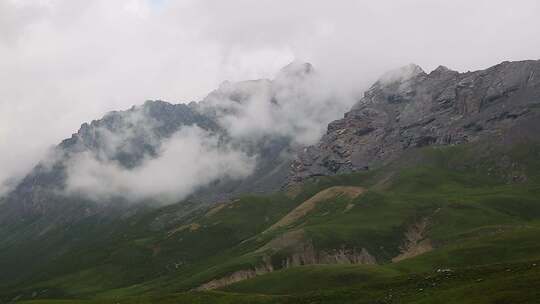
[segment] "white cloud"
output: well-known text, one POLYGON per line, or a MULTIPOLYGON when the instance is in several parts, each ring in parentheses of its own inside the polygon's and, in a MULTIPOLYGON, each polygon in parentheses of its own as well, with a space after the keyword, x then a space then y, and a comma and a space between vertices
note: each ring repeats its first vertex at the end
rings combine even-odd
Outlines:
POLYGON ((86 196, 97 201, 105 201, 118 197, 126 198, 132 201, 157 198, 164 202, 174 202, 185 197, 198 188, 220 178, 242 178, 250 174, 254 168, 255 160, 244 153, 218 144, 218 138, 197 127, 184 127, 164 143, 161 148, 158 157, 145 159, 140 166, 132 169, 127 169, 116 162, 100 158, 89 152, 78 154, 69 161, 66 193, 86 196))
POLYGON ((315 143, 323 133, 328 123, 342 115, 353 103, 354 99, 341 97, 323 86, 323 81, 310 65, 294 62, 281 71, 275 79, 234 83, 226 82, 204 99, 197 107, 212 118, 214 114, 231 141, 226 143, 220 142, 218 137, 195 127, 184 127, 169 139, 164 139, 156 135, 156 129, 162 127, 161 122, 148 115, 148 106, 136 107, 125 112, 110 113, 103 121, 84 128, 77 143, 69 151, 87 151, 87 147, 91 146, 92 152, 74 153, 67 164, 67 193, 87 196, 97 201, 107 201, 118 196, 133 201, 155 199, 165 202, 177 202, 199 188, 221 178, 240 178, 248 176, 255 168, 257 155, 253 148, 270 137, 289 137, 297 144, 306 145, 315 143), (120 163, 119 155, 145 155, 143 161, 132 164, 120 163), (148 151, 141 150, 144 146, 161 147, 155 155, 148 151))
POLYGON ((202 105, 212 111, 219 109, 217 113, 221 124, 236 139, 248 139, 257 140, 269 135, 285 136, 291 138, 300 145, 307 145, 314 144, 322 135, 326 129, 328 123, 341 117, 356 101, 353 97, 326 86, 327 81, 308 64, 300 62, 293 62, 280 71, 276 77, 272 80, 246 81, 238 83, 226 82, 204 99, 202 105))

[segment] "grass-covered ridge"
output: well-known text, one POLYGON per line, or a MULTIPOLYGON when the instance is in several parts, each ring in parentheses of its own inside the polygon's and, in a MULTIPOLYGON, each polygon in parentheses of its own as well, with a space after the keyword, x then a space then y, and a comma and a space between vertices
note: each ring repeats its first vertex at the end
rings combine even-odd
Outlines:
MULTIPOLYGON (((245 196, 226 204, 216 205, 180 218, 173 216, 182 206, 170 206, 155 210, 144 210, 119 222, 98 224, 90 222, 84 227, 70 227, 86 237, 84 243, 69 247, 31 278, 6 286, 2 292, 5 299, 45 298, 31 303, 58 303, 47 299, 66 299, 66 303, 176 303, 371 303, 524 303, 535 303, 540 287, 540 213, 540 147, 534 143, 488 150, 480 146, 435 147, 412 151, 389 165, 372 171, 329 177, 316 177, 301 186, 268 196, 245 196), (281 269, 282 261, 307 243, 318 252, 330 252, 337 249, 364 249, 376 259, 377 265, 311 265, 281 269), (239 270, 253 269, 269 258, 275 271, 225 286, 217 291, 195 292, 190 290, 212 280, 225 277, 239 270), (351 186, 363 189, 361 194, 350 196, 337 194, 333 197, 324 196, 299 216, 290 216, 291 212, 322 191, 335 186, 351 186), (418 234, 418 243, 426 244, 424 253, 395 262, 391 261, 405 250, 406 234, 412 230, 418 234), (286 245, 268 246, 289 235, 286 245)), ((59 244, 52 233, 49 246, 59 244)))

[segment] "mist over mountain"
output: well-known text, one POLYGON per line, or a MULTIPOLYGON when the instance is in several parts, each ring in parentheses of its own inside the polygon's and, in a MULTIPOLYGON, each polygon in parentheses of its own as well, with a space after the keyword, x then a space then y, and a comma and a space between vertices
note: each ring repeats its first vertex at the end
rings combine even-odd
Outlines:
POLYGON ((273 80, 262 79, 235 83, 225 82, 201 101, 187 104, 173 104, 163 101, 150 101, 123 111, 110 112, 101 119, 82 124, 78 131, 55 147, 18 185, 6 198, 3 220, 12 221, 18 218, 45 214, 54 217, 75 219, 93 214, 112 204, 116 208, 125 204, 140 203, 161 205, 175 203, 187 198, 191 200, 212 203, 243 193, 272 192, 284 186, 290 163, 298 149, 317 142, 329 122, 340 117, 355 101, 328 89, 310 63, 293 62, 282 69, 273 80), (85 212, 60 212, 65 204, 85 212))
POLYGON ((343 0, 340 5, 326 1, 293 0, 285 4, 266 0, 254 2, 242 0, 220 3, 214 1, 126 0, 111 1, 57 0, 30 1, 26 0, 3 0, 0 4, 0 55, 1 78, 0 95, 0 194, 10 190, 45 156, 47 149, 78 129, 81 123, 104 116, 109 111, 125 109, 148 100, 165 100, 174 104, 202 99, 226 79, 236 82, 248 79, 272 78, 279 69, 296 58, 311 62, 324 76, 326 85, 346 94, 352 91, 360 94, 385 71, 413 62, 418 64, 428 72, 443 64, 461 72, 486 68, 505 60, 521 60, 535 58, 540 47, 538 18, 539 2, 535 0, 520 0, 518 5, 510 6, 505 0, 481 1, 438 1, 434 5, 432 0, 376 1, 343 0))
POLYGON ((161 205, 175 203, 185 199, 208 203, 226 200, 243 193, 267 193, 312 176, 338 174, 372 169, 390 162, 410 147, 463 144, 492 136, 496 133, 519 126, 523 120, 530 120, 530 106, 538 95, 535 75, 539 73, 537 61, 504 62, 484 71, 459 73, 442 66, 427 74, 418 66, 412 64, 386 73, 367 91, 362 99, 356 100, 324 86, 324 81, 310 63, 294 62, 281 69, 274 79, 253 80, 234 83, 225 82, 201 101, 187 104, 173 104, 162 101, 150 101, 123 111, 110 112, 101 119, 83 124, 77 132, 54 148, 16 187, 5 199, 6 219, 14 220, 12 214, 56 213, 58 206, 75 201, 79 204, 101 206, 84 209, 91 214, 108 205, 121 206, 125 204, 140 203, 161 205), (342 119, 336 120, 349 110, 342 119))

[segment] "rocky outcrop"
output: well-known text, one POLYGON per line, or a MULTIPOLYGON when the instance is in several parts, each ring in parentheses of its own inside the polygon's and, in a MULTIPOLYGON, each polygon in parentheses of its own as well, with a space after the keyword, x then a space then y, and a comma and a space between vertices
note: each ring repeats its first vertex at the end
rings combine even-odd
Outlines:
POLYGON ((393 258, 391 262, 397 262, 405 259, 414 257, 427 252, 431 251, 433 248, 431 241, 427 238, 426 234, 429 223, 429 218, 423 218, 423 219, 409 226, 404 235, 403 243, 400 247, 400 254, 393 258))
POLYGON ((248 279, 252 278, 256 276, 268 273, 274 271, 273 266, 268 262, 266 262, 253 269, 242 270, 236 271, 229 275, 221 278, 210 281, 196 288, 195 290, 200 291, 216 289, 220 288, 248 279))
POLYGON ((226 276, 212 280, 199 286, 195 290, 201 291, 221 288, 229 285, 261 275, 278 270, 307 265, 336 264, 366 264, 370 265, 377 264, 376 259, 364 248, 357 250, 356 248, 348 249, 344 247, 337 249, 317 251, 309 241, 308 243, 296 244, 295 252, 278 262, 275 268, 276 262, 271 263, 272 258, 266 254, 263 258, 263 262, 259 265, 251 269, 238 270, 226 276))
POLYGON ((523 61, 519 62, 505 62, 485 70, 473 72, 459 73, 442 66, 427 74, 420 67, 413 65, 386 74, 367 91, 364 96, 344 117, 329 124, 327 132, 317 145, 305 148, 296 158, 291 167, 289 182, 294 183, 316 175, 330 175, 365 170, 387 163, 396 158, 407 149, 436 145, 451 145, 472 142, 491 136, 496 136, 526 121, 538 121, 540 104, 540 61, 523 61))
POLYGON ((316 249, 310 239, 306 239, 305 233, 303 229, 296 229, 298 230, 289 231, 276 237, 254 252, 262 257, 262 261, 257 267, 239 270, 234 272, 229 275, 213 280, 199 286, 196 290, 205 290, 221 288, 240 281, 252 278, 256 276, 279 270, 295 267, 309 265, 350 264, 361 264, 372 265, 377 264, 377 259, 364 248, 349 247, 343 246, 339 248, 329 249, 316 249))
POLYGON ((290 255, 281 262, 281 268, 287 268, 306 265, 331 264, 368 264, 370 265, 377 264, 376 259, 364 248, 356 249, 358 248, 347 248, 343 247, 338 249, 324 250, 316 250, 311 243, 302 244, 301 249, 290 255))

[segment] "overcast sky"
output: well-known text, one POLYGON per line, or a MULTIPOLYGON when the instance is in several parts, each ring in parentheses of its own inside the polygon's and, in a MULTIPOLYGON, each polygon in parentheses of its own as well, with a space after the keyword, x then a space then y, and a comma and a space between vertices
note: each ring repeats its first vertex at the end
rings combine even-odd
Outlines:
POLYGON ((328 85, 347 90, 361 90, 386 70, 413 62, 419 64, 428 72, 441 64, 460 71, 485 68, 505 60, 539 59, 540 53, 540 1, 536 0, 391 0, 350 1, 294 0, 231 0, 225 1, 185 0, 0 0, 0 185, 9 178, 22 175, 41 157, 46 149, 77 130, 81 123, 101 117, 107 111, 128 108, 147 99, 161 99, 173 102, 187 102, 200 99, 223 81, 273 77, 280 68, 293 60, 309 61, 329 79, 328 85))

